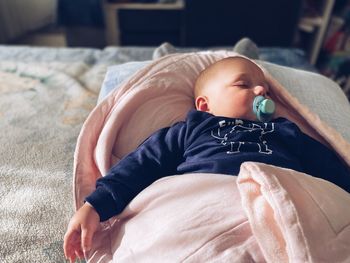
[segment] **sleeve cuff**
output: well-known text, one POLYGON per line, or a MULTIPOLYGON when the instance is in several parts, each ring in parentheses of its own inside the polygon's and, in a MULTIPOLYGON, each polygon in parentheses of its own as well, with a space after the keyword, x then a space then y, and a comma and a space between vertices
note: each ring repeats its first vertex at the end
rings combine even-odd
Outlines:
POLYGON ((85 198, 85 201, 92 205, 99 215, 100 216, 100 220, 101 222, 105 221, 121 212, 117 207, 116 202, 113 198, 111 194, 103 188, 102 187, 98 187, 95 191, 85 198))

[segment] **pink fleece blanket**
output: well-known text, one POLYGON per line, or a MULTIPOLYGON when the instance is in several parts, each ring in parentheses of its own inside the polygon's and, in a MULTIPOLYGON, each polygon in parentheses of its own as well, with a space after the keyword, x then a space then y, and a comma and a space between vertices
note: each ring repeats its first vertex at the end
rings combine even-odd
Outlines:
MULTIPOLYGON (((295 171, 258 163, 248 162, 242 165, 238 177, 216 174, 192 174, 166 177, 154 183, 138 195, 120 215, 107 221, 94 237, 94 245, 88 256, 90 262, 233 262, 350 262, 350 195, 333 184, 295 171)), ((137 73, 119 89, 113 92, 95 108, 85 123, 79 137, 75 155, 74 186, 76 208, 80 207, 85 196, 95 189, 95 180, 105 174, 111 166, 133 149, 154 131, 184 119, 188 110, 193 107, 193 84, 200 71, 219 59, 237 54, 230 52, 203 52, 168 56, 160 59, 137 73)), ((265 72, 270 87, 271 95, 287 117, 298 124, 303 131, 333 148, 350 165, 350 145, 334 130, 325 124, 315 115, 288 93, 269 73, 265 72)))

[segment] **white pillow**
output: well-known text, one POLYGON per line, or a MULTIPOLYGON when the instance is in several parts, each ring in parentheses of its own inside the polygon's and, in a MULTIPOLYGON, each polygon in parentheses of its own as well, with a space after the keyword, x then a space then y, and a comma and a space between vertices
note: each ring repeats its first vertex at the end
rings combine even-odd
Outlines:
POLYGON ((113 90, 116 88, 118 88, 123 81, 126 80, 132 75, 140 69, 144 67, 149 64, 150 64, 151 61, 144 61, 140 62, 130 62, 122 64, 112 66, 108 67, 107 73, 106 74, 99 94, 98 101, 99 102, 104 98, 113 90))
POLYGON ((350 105, 348 99, 339 85, 330 79, 322 75, 306 71, 281 66, 266 62, 256 61, 261 65, 289 91, 294 96, 303 104, 307 106, 312 111, 318 114, 320 118, 332 127, 336 129, 346 140, 350 142, 350 105))

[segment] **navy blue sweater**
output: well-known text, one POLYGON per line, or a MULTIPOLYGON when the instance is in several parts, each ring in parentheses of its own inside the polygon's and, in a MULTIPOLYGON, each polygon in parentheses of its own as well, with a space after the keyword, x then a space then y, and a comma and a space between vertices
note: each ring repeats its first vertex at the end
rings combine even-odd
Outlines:
POLYGON ((152 183, 164 176, 189 173, 219 173, 233 175, 237 175, 241 164, 246 161, 255 161, 292 169, 303 172, 331 181, 349 192, 350 188, 350 173, 348 169, 337 157, 332 151, 322 144, 303 133, 295 124, 284 118, 278 118, 266 123, 241 119, 236 119, 214 116, 208 113, 193 110, 189 112, 185 122, 180 122, 170 127, 162 129, 152 135, 135 150, 120 161, 117 165, 113 166, 107 175, 97 181, 96 190, 90 195, 86 199, 97 211, 102 221, 120 213, 135 196, 152 183))

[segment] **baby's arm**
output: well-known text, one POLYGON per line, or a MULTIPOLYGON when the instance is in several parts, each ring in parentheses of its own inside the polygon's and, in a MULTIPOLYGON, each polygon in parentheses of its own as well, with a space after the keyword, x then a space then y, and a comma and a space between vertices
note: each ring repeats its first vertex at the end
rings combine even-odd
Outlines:
POLYGON ((90 251, 92 238, 99 225, 100 221, 104 221, 115 215, 119 214, 130 201, 141 191, 153 182, 162 177, 176 173, 176 167, 182 157, 181 140, 184 136, 180 133, 184 131, 183 125, 179 123, 172 128, 165 128, 155 133, 133 152, 121 160, 117 165, 113 166, 107 175, 97 181, 97 189, 86 198, 86 203, 75 213, 70 222, 64 238, 64 249, 65 255, 72 263, 77 257, 83 257, 84 252, 90 251))
POLYGON ((178 165, 182 162, 184 150, 183 151, 185 127, 183 123, 178 123, 172 127, 159 130, 142 143, 136 150, 126 156, 117 164, 111 168, 107 175, 97 180, 96 185, 96 190, 84 199, 95 208, 102 222, 122 212, 129 202, 144 189, 157 180, 163 177, 176 174, 178 165))
POLYGON ((100 218, 98 214, 94 208, 89 204, 85 203, 74 215, 71 219, 68 228, 64 237, 64 253, 66 258, 70 260, 70 262, 75 262, 76 257, 83 258, 85 253, 91 249, 92 238, 98 227, 100 223, 100 218))

